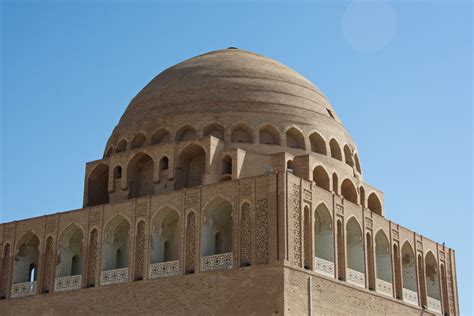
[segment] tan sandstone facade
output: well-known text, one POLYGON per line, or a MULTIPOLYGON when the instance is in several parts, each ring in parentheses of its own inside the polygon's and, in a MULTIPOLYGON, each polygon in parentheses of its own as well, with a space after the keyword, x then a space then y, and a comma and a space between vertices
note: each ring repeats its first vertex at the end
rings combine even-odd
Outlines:
POLYGON ((384 218, 383 193, 364 181, 357 147, 323 94, 309 81, 290 69, 268 58, 238 49, 227 49, 201 55, 169 68, 156 77, 133 99, 107 142, 103 159, 86 164, 84 208, 0 225, 1 264, 0 287, 0 315, 127 314, 235 314, 274 315, 438 314, 459 315, 454 251, 384 218))

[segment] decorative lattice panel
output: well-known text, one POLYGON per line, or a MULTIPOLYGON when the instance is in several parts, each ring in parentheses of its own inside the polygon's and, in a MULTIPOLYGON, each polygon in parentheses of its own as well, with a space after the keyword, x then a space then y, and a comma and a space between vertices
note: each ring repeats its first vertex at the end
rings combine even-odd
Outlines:
POLYGON ((12 285, 11 296, 13 298, 28 296, 35 295, 36 293, 36 285, 37 285, 36 281, 32 281, 34 282, 27 282, 14 284, 12 285))
POLYGON ((41 292, 44 293, 48 293, 52 290, 52 286, 51 284, 53 279, 54 267, 55 265, 54 260, 53 239, 52 237, 48 237, 46 243, 45 257, 44 266, 44 270, 42 282, 41 292))
POLYGON ((11 273, 10 246, 9 244, 6 244, 4 248, 2 262, 2 267, 0 285, 0 298, 4 298, 6 297, 9 285, 9 278, 11 273))
POLYGON ((226 253, 222 254, 214 255, 203 257, 201 259, 201 270, 204 272, 208 271, 212 271, 232 269, 233 265, 233 258, 232 253, 226 253))
POLYGON ((91 287, 95 286, 96 282, 96 266, 97 262, 98 242, 97 237, 98 233, 96 229, 94 229, 91 233, 89 245, 89 251, 87 265, 87 287, 91 287))
POLYGON ((347 282, 357 286, 360 287, 365 288, 365 277, 364 273, 351 269, 348 268, 347 271, 347 282))
POLYGON ((128 281, 128 268, 123 268, 121 269, 116 269, 112 270, 102 271, 101 276, 101 285, 118 284, 123 283, 127 283, 128 281))
POLYGON ((376 291, 379 293, 389 296, 393 296, 393 287, 391 283, 381 279, 377 279, 376 282, 376 291))
POLYGON ((145 225, 144 221, 140 221, 137 226, 136 240, 135 253, 135 280, 141 280, 144 278, 144 274, 145 266, 144 267, 145 259, 144 261, 145 253, 145 225))
POLYGON ((240 266, 247 266, 251 265, 252 243, 251 232, 252 234, 251 221, 251 209, 249 203, 244 203, 241 208, 240 229, 241 230, 240 235, 240 266))
POLYGON ((302 253, 302 245, 301 228, 302 220, 300 202, 300 186, 296 184, 293 185, 292 197, 290 203, 291 214, 292 222, 292 228, 293 250, 292 263, 297 266, 301 266, 302 253))
POLYGON ((268 199, 259 199, 256 203, 256 232, 255 236, 256 240, 256 260, 257 264, 264 264, 268 263, 269 259, 269 255, 268 228, 268 199))
POLYGON ((179 274, 179 262, 178 260, 176 261, 172 261, 157 263, 151 264, 149 268, 149 278, 152 279, 157 278, 174 276, 179 274))
POLYGON ((330 277, 334 277, 334 263, 332 262, 321 258, 315 257, 315 271, 319 273, 330 277))
POLYGON ((197 246, 196 237, 196 217, 194 212, 190 212, 187 217, 186 238, 186 263, 185 265, 186 273, 192 273, 195 271, 196 257, 196 244, 197 246))
POLYGON ((427 297, 428 309, 436 313, 441 313, 441 303, 439 300, 429 297, 427 297))
POLYGON ((408 303, 415 305, 418 305, 418 296, 417 292, 404 288, 403 289, 403 300, 408 303))
POLYGON ((60 277, 55 279, 55 284, 54 288, 55 292, 63 291, 80 289, 81 287, 82 276, 80 275, 74 275, 76 276, 72 276, 60 277))

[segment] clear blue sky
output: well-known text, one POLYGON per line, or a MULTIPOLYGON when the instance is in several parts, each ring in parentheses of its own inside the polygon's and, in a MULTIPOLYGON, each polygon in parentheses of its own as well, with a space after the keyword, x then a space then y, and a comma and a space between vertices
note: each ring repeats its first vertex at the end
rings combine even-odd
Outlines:
POLYGON ((79 2, 66 5, 55 2, 2 2, 1 74, 1 221, 5 222, 82 207, 85 162, 101 158, 108 137, 130 100, 155 75, 177 62, 208 51, 234 46, 263 54, 286 64, 310 79, 326 94, 358 145, 362 166, 367 181, 385 192, 386 216, 399 224, 456 249, 461 310, 465 316, 472 313, 472 167, 472 70, 472 7, 469 1, 410 1, 358 3, 344 2, 243 2, 181 2, 177 5, 137 1, 134 5, 125 1, 79 2))

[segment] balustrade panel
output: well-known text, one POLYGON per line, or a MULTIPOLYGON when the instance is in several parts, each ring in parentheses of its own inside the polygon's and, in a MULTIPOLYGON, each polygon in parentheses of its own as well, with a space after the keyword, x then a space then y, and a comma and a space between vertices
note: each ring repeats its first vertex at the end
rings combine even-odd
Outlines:
POLYGON ((376 291, 379 293, 392 297, 393 295, 393 287, 391 283, 380 279, 377 279, 376 282, 376 291))
POLYGON ((334 263, 332 262, 321 258, 315 257, 315 268, 316 272, 330 277, 334 278, 334 263))
POLYGON ((72 290, 76 290, 81 288, 82 275, 74 275, 76 276, 72 276, 60 277, 55 279, 54 291, 56 292, 63 291, 72 290))
POLYGON ((12 285, 11 296, 13 298, 29 296, 37 294, 36 293, 36 289, 37 283, 38 282, 34 281, 33 282, 29 282, 17 283, 12 285))
POLYGON ((167 261, 169 262, 165 262, 150 264, 149 273, 149 278, 151 279, 165 277, 175 276, 179 274, 179 261, 167 261))
POLYGON ((437 313, 441 313, 441 303, 439 300, 429 297, 427 298, 428 308, 428 309, 437 313))
POLYGON ((365 276, 363 273, 347 268, 347 282, 357 286, 360 287, 365 288, 365 276))
POLYGON ((123 268, 121 269, 109 270, 101 272, 101 285, 118 284, 123 283, 127 283, 128 281, 128 268, 123 268))
POLYGON ((404 301, 411 304, 418 305, 418 296, 417 292, 404 288, 403 289, 403 301, 404 301))
POLYGON ((204 272, 208 271, 212 271, 232 269, 233 265, 233 258, 232 253, 226 253, 222 254, 214 255, 203 257, 201 259, 201 270, 204 272))

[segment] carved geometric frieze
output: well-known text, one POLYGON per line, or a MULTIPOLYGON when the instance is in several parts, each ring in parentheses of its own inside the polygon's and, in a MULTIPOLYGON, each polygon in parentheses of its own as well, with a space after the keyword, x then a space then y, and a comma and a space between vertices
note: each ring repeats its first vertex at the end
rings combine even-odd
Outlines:
POLYGON ((373 229, 373 220, 370 218, 365 218, 366 227, 371 229, 372 227, 373 229))
POLYGON ((148 208, 148 203, 146 202, 137 202, 136 209, 136 216, 146 216, 148 208))
POLYGON ((304 190, 303 193, 303 198, 308 201, 311 201, 312 199, 312 192, 308 190, 304 190))
POLYGON ((344 214, 344 207, 342 205, 336 204, 336 213, 339 214, 344 214))
POLYGON ((393 229, 392 232, 392 236, 394 240, 399 240, 399 234, 398 230, 393 229))
POLYGON ((199 190, 197 189, 193 190, 186 190, 185 197, 184 201, 185 207, 196 206, 199 204, 199 190))
POLYGON ((57 224, 57 220, 55 219, 48 219, 46 223, 46 225, 45 229, 46 233, 51 233, 55 232, 57 224))
POLYGON ((417 240, 416 242, 417 246, 417 249, 421 251, 423 251, 423 242, 421 240, 417 240))
POLYGON ((100 211, 96 211, 91 211, 89 214, 89 224, 96 224, 100 223, 100 215, 101 215, 100 211))

